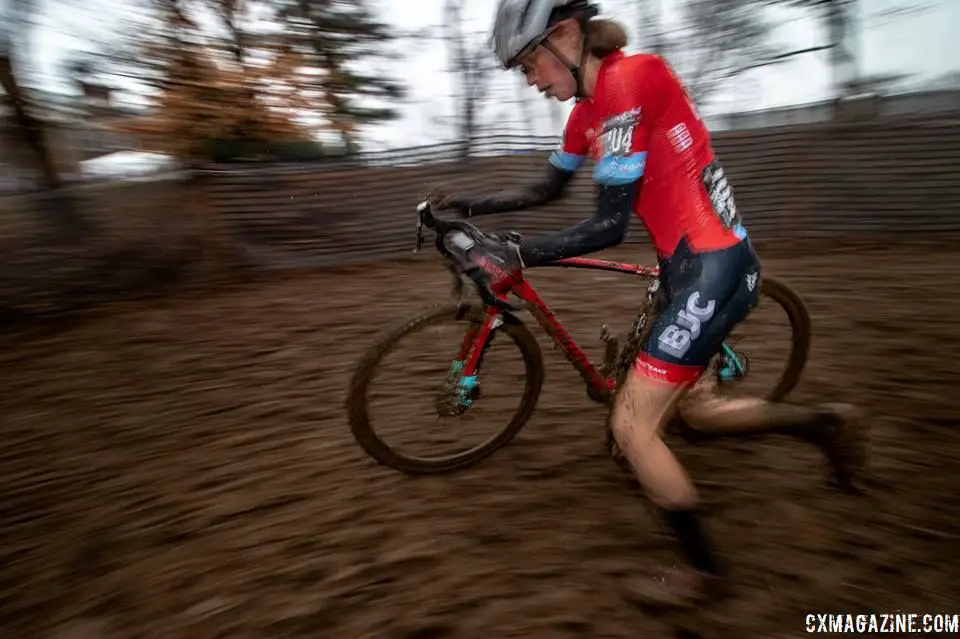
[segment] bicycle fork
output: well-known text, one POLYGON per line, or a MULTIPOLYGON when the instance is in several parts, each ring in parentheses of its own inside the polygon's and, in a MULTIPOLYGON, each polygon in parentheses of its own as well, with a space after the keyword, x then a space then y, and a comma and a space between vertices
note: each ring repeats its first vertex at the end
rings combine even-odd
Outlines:
POLYGON ((496 329, 504 323, 499 310, 487 306, 484 319, 480 325, 471 324, 466 333, 457 354, 451 364, 446 381, 437 402, 438 413, 442 416, 455 416, 463 413, 471 407, 479 395, 479 384, 478 377, 484 356, 491 343, 496 329))

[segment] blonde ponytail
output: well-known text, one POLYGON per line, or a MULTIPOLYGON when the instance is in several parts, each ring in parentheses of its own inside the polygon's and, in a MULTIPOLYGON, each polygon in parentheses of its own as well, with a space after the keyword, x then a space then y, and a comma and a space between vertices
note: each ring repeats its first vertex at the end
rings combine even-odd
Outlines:
POLYGON ((625 30, 621 24, 615 21, 606 19, 591 19, 586 23, 584 31, 586 35, 586 47, 588 52, 595 57, 601 59, 625 47, 629 41, 625 30))

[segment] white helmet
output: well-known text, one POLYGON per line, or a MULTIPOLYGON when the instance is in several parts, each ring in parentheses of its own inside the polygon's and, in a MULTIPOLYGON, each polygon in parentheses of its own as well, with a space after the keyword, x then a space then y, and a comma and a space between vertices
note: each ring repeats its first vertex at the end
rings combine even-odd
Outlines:
POLYGON ((588 18, 597 15, 598 7, 587 0, 500 0, 493 27, 492 43, 495 54, 502 65, 507 68, 514 67, 521 54, 539 44, 550 35, 553 26, 562 20, 580 16, 588 18))

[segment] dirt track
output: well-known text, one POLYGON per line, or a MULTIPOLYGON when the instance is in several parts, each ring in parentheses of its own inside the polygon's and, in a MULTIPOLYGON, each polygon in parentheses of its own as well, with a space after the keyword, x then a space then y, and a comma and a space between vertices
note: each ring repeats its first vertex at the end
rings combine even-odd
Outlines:
MULTIPOLYGON (((823 462, 816 451, 788 438, 674 445, 701 489, 716 541, 731 565, 736 589, 731 600, 682 619, 651 616, 620 596, 620 578, 673 559, 671 542, 601 450, 602 408, 588 401, 572 368, 544 342, 548 376, 538 412, 514 442, 481 465, 449 476, 412 479, 378 466, 362 454, 349 435, 342 406, 346 383, 360 350, 396 318, 446 295, 446 275, 436 264, 388 265, 257 283, 194 299, 174 298, 123 309, 61 333, 31 340, 6 338, 0 358, 0 410, 4 440, 0 469, 4 489, 0 525, 0 636, 14 638, 245 637, 661 637, 686 629, 707 637, 794 637, 803 634, 805 612, 889 610, 960 612, 958 521, 960 517, 960 364, 960 279, 954 242, 935 247, 808 249, 788 257, 760 247, 767 270, 788 279, 805 297, 815 320, 815 342, 807 375, 793 399, 855 401, 872 411, 870 496, 846 497, 826 488, 823 462)), ((531 277, 578 338, 596 356, 601 319, 628 322, 641 288, 628 278, 612 282, 593 273, 543 272, 531 277)))

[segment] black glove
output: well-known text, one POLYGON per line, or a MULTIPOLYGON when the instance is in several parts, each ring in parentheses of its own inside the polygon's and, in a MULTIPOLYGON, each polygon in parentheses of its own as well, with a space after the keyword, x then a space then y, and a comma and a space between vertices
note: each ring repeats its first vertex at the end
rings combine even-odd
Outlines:
POLYGON ((427 197, 432 206, 439 210, 455 210, 465 217, 470 217, 470 212, 471 200, 450 194, 445 187, 440 186, 432 189, 427 197))

